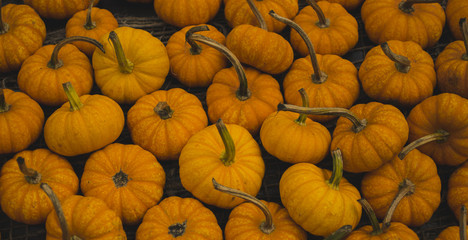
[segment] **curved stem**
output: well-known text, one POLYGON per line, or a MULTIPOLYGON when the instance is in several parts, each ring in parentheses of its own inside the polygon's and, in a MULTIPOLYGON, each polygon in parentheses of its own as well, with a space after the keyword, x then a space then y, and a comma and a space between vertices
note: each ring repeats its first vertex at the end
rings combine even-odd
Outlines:
POLYGON ((340 228, 324 239, 325 240, 340 240, 347 236, 352 230, 352 226, 350 225, 345 225, 340 228))
POLYGON ((24 176, 26 180, 29 184, 39 184, 41 181, 41 174, 35 170, 27 167, 25 163, 25 159, 22 157, 18 157, 16 160, 20 170, 24 176))
POLYGON ((185 39, 187 43, 191 46, 190 51, 190 52, 192 55, 196 55, 200 54, 202 50, 201 47, 190 37, 194 34, 193 33, 201 31, 209 31, 209 30, 208 26, 204 25, 200 26, 196 26, 191 28, 186 32, 185 39))
POLYGON ((256 6, 255 5, 253 0, 247 0, 249 6, 256 18, 259 24, 260 28, 264 29, 264 30, 268 31, 267 25, 264 18, 263 17, 256 6))
POLYGON ((168 102, 158 102, 158 103, 154 109, 152 110, 158 114, 160 118, 164 120, 168 119, 172 117, 174 111, 173 111, 167 103, 168 102))
POLYGON ((292 28, 297 31, 306 44, 309 50, 309 54, 314 72, 311 76, 312 82, 319 84, 324 83, 327 79, 327 74, 321 71, 317 60, 316 53, 314 47, 307 34, 300 26, 293 21, 289 19, 277 15, 272 9, 269 13, 272 17, 281 22, 286 24, 292 28))
POLYGON ((90 0, 89 6, 87 12, 86 21, 84 25, 84 27, 86 30, 90 30, 95 28, 96 26, 95 22, 92 21, 91 17, 92 9, 94 5, 94 1, 96 0, 90 0))
POLYGON ((277 107, 278 111, 288 111, 313 115, 331 115, 335 116, 344 117, 351 121, 353 124, 353 131, 357 133, 361 131, 366 127, 367 123, 367 119, 360 119, 356 116, 349 110, 344 108, 311 108, 301 107, 290 104, 284 104, 280 103, 277 107))
POLYGON ((207 45, 216 49, 224 54, 232 64, 235 69, 240 82, 239 87, 236 94, 238 99, 242 101, 249 99, 251 94, 248 88, 247 80, 244 69, 243 69, 242 65, 235 55, 231 52, 228 48, 212 39, 202 35, 198 34, 193 34, 191 39, 201 42, 207 45))
POLYGON ((222 120, 223 119, 219 119, 216 123, 216 126, 221 137, 224 145, 225 146, 225 150, 222 154, 220 158, 220 159, 223 163, 225 166, 229 166, 234 163, 235 157, 235 145, 233 140, 228 130, 222 120))
POLYGON ((385 42, 380 45, 385 55, 391 60, 395 63, 395 66, 399 72, 406 73, 408 73, 410 71, 411 67, 411 62, 407 57, 400 55, 397 54, 391 51, 390 47, 389 47, 387 42, 385 42))
POLYGON ((116 55, 117 61, 118 59, 119 68, 122 73, 132 73, 134 65, 130 60, 126 58, 123 48, 119 39, 117 35, 113 30, 109 34, 109 38, 111 41, 113 45, 116 55))
POLYGON ((375 213, 371 206, 366 199, 359 199, 358 202, 360 203, 369 219, 373 230, 371 233, 373 236, 382 234, 383 232, 381 228, 375 213))
POLYGON ((8 24, 3 22, 2 17, 2 10, 1 12, 2 4, 2 0, 0 0, 0 35, 1 35, 8 32, 9 28, 9 25, 8 24))
POLYGON ((335 149, 337 150, 332 151, 333 165, 333 169, 331 177, 327 181, 331 188, 337 190, 339 189, 339 185, 343 175, 343 163, 342 154, 340 149, 335 149))
MULTIPOLYGON (((302 106, 305 107, 309 107, 309 99, 307 94, 303 87, 300 90, 299 88, 299 92, 301 96, 302 100, 302 106)), ((305 125, 305 122, 307 118, 307 114, 301 113, 297 120, 294 121, 300 125, 305 125)))
POLYGON ((466 223, 467 225, 467 210, 465 206, 466 205, 462 205, 460 211, 460 219, 459 224, 460 236, 460 240, 467 240, 466 223))
POLYGON ((41 183, 40 187, 42 188, 42 189, 47 195, 52 202, 53 205, 59 220, 60 225, 62 230, 62 239, 67 240, 71 239, 67 222, 65 217, 63 211, 62 207, 58 198, 50 187, 47 183, 41 183))
POLYGON ((404 1, 400 2, 399 7, 400 10, 406 13, 410 13, 414 12, 413 4, 424 3, 440 3, 441 0, 402 0, 404 1))
POLYGON ((0 88, 0 113, 7 112, 9 111, 10 107, 11 106, 7 103, 6 102, 4 93, 4 89, 2 88, 0 88))
POLYGON ((66 38, 61 41, 55 46, 50 59, 47 65, 48 67, 53 69, 57 69, 63 66, 63 62, 59 59, 58 60, 58 55, 61 48, 67 44, 76 41, 83 41, 88 42, 94 45, 100 49, 101 51, 105 52, 103 45, 98 41, 94 39, 88 37, 80 36, 71 36, 73 37, 66 38))
POLYGON ((408 179, 404 179, 402 183, 400 184, 399 191, 393 200, 390 206, 382 223, 382 232, 384 232, 385 233, 390 225, 391 218, 393 214, 399 203, 406 195, 414 193, 415 189, 415 184, 413 183, 408 179))
POLYGON ((462 56, 462 59, 466 61, 468 61, 468 25, 466 22, 466 18, 461 18, 459 22, 460 28, 462 35, 465 48, 465 52, 462 56))
POLYGON ((213 178, 212 177, 212 182, 215 189, 222 192, 244 199, 251 203, 255 205, 262 211, 265 216, 265 222, 264 222, 260 225, 260 229, 263 233, 268 234, 272 233, 275 229, 273 222, 272 214, 271 213, 266 205, 256 198, 255 197, 236 189, 231 188, 224 186, 220 184, 213 178))
POLYGON ((424 136, 414 141, 403 148, 402 150, 398 155, 399 159, 404 159, 408 153, 414 149, 427 143, 435 141, 442 142, 446 141, 450 133, 444 130, 440 129, 434 133, 424 136))
POLYGON ((76 111, 80 109, 84 106, 83 105, 78 95, 70 82, 65 82, 67 83, 63 83, 62 85, 69 101, 70 105, 70 111, 76 111))
POLYGON ((329 19, 326 18, 322 10, 319 6, 315 0, 306 0, 306 1, 313 9, 317 15, 317 16, 319 20, 317 23, 315 23, 318 27, 323 28, 327 28, 330 26, 330 22, 329 19))

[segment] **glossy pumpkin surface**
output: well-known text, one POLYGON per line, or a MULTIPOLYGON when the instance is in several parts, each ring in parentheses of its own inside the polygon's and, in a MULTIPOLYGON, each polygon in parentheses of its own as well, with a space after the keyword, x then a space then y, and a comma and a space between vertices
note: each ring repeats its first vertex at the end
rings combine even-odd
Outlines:
POLYGON ((446 10, 447 24, 455 39, 459 40, 463 40, 462 34, 461 30, 460 32, 459 22, 461 18, 468 18, 468 2, 463 0, 449 0, 447 1, 446 10))
POLYGON ((447 202, 452 211, 459 220, 460 218, 460 209, 462 205, 468 205, 468 162, 465 163, 458 167, 449 178, 448 187, 447 202))
MULTIPOLYGON (((67 19, 73 16, 78 11, 86 9, 89 4, 89 0, 24 0, 24 3, 30 6, 36 10, 42 18, 63 19, 67 19)), ((98 4, 99 0, 95 0, 94 3, 95 5, 98 4)))
POLYGON ((171 1, 161 0, 154 0, 154 7, 155 11, 159 18, 165 22, 178 27, 184 27, 189 25, 193 25, 206 23, 215 17, 216 13, 217 14, 221 4, 221 0, 175 0, 171 1))
POLYGON ((453 93, 457 94, 465 98, 468 98, 468 58, 466 54, 467 52, 463 41, 460 40, 449 43, 444 49, 437 57, 435 64, 437 75, 438 83, 437 81, 438 86, 442 92, 446 92, 453 93))

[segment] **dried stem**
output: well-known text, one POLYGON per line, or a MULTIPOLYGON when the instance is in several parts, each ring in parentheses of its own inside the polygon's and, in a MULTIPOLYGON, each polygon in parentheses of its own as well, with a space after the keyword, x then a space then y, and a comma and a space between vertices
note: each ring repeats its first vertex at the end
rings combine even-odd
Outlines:
POLYGON ((387 42, 385 42, 380 45, 385 55, 391 60, 395 63, 395 66, 399 72, 406 73, 408 73, 410 71, 411 67, 411 62, 407 57, 400 55, 397 54, 392 51, 391 50, 387 42))
POLYGON ((467 210, 465 206, 466 205, 462 205, 460 211, 460 219, 459 224, 460 236, 460 240, 467 240, 466 223, 467 225, 467 210))
POLYGON ((163 101, 165 102, 159 102, 153 110, 158 114, 160 118, 164 120, 168 119, 172 117, 174 111, 171 109, 167 102, 163 101))
POLYGON ((204 25, 200 26, 196 26, 189 29, 186 33, 185 39, 187 43, 191 46, 190 53, 193 55, 197 55, 201 53, 202 49, 191 37, 192 37, 193 33, 201 31, 209 31, 209 30, 208 26, 204 25))
POLYGON ((117 34, 113 31, 111 31, 109 35, 109 39, 110 39, 113 45, 118 62, 120 71, 123 73, 127 73, 128 74, 133 72, 133 69, 134 65, 130 60, 126 58, 123 48, 117 34))
POLYGON ((328 179, 328 183, 333 189, 337 190, 339 189, 339 185, 341 181, 343 174, 343 163, 342 154, 340 149, 335 149, 337 150, 332 151, 333 165, 333 169, 332 174, 329 180, 328 179))
POLYGON ((459 22, 460 28, 462 35, 465 48, 465 52, 462 56, 462 59, 466 61, 468 61, 468 25, 466 21, 466 18, 461 18, 459 22))
POLYGON ((47 195, 52 202, 53 205, 59 220, 60 225, 62 230, 62 239, 65 240, 70 240, 71 238, 69 231, 68 225, 63 211, 62 207, 58 198, 50 187, 47 183, 41 183, 41 185, 40 186, 47 195))
POLYGON ((26 180, 29 184, 38 184, 41 182, 41 178, 42 178, 41 174, 35 170, 27 167, 25 163, 25 159, 22 157, 17 157, 17 159, 16 160, 20 170, 24 176, 26 180))
POLYGON ((410 13, 414 12, 413 4, 424 3, 440 3, 441 0, 403 0, 399 5, 399 9, 404 12, 409 14, 410 13))
POLYGON ((84 25, 84 28, 88 30, 94 29, 96 26, 95 22, 92 21, 91 17, 92 9, 94 5, 94 1, 96 0, 90 0, 89 6, 87 12, 86 21, 84 25))
POLYGON ((315 0, 306 0, 306 1, 313 9, 316 13, 318 17, 319 21, 316 23, 315 23, 318 27, 323 28, 327 28, 330 26, 330 22, 329 19, 326 18, 322 10, 319 6, 315 0))
POLYGON ((2 10, 1 12, 2 6, 1 8, 2 4, 2 0, 0 0, 0 35, 7 33, 9 29, 9 25, 7 23, 3 22, 2 17, 2 10))
POLYGON ((427 143, 435 141, 442 142, 446 141, 449 135, 450 135, 447 131, 443 130, 440 129, 434 133, 424 136, 414 141, 403 148, 402 150, 398 155, 399 159, 404 159, 408 153, 414 149, 427 143))
POLYGON ((264 18, 263 17, 256 6, 253 0, 247 0, 249 6, 256 18, 259 24, 260 28, 264 29, 264 30, 268 31, 267 25, 264 18))
POLYGON ((0 113, 7 112, 9 111, 10 107, 10 106, 6 101, 4 93, 4 88, 0 88, 0 113))
POLYGON ((382 223, 382 232, 384 232, 385 233, 390 225, 391 218, 399 203, 406 195, 414 193, 415 189, 415 184, 408 179, 404 179, 402 183, 401 182, 399 191, 393 200, 390 206, 382 223))
POLYGON ((345 225, 340 228, 324 239, 325 240, 340 240, 347 236, 352 230, 352 226, 350 225, 345 225))
POLYGON ((374 236, 379 235, 383 233, 382 228, 381 228, 375 213, 371 206, 366 199, 359 199, 358 201, 362 206, 371 223, 373 230, 370 234, 374 236))
POLYGON ((98 41, 94 39, 88 37, 80 36, 73 36, 64 39, 61 41, 55 46, 50 59, 47 65, 48 67, 53 69, 57 69, 63 66, 63 63, 58 57, 59 52, 62 47, 69 43, 77 41, 83 41, 88 42, 94 45, 100 49, 101 51, 105 52, 105 51, 102 44, 98 41))
MULTIPOLYGON (((305 107, 309 107, 309 99, 307 94, 303 87, 300 90, 299 88, 299 92, 301 96, 302 100, 302 106, 305 107)), ((297 120, 294 121, 300 125, 305 125, 305 122, 307 118, 307 114, 301 113, 297 120)))

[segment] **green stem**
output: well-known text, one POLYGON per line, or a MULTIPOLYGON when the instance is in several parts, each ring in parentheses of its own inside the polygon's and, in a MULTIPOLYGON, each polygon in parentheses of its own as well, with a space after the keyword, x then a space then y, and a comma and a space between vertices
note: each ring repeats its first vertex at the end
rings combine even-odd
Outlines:
POLYGON ((90 3, 87 12, 86 21, 84 25, 84 27, 86 30, 90 30, 95 28, 96 26, 95 22, 92 21, 91 17, 92 9, 94 5, 94 1, 96 0, 90 0, 90 3))
POLYGON ((439 142, 443 142, 446 141, 450 134, 450 133, 444 130, 440 129, 434 133, 424 136, 416 140, 404 147, 400 153, 399 152, 398 156, 400 159, 404 159, 408 153, 414 149, 427 143, 435 141, 439 142))
POLYGON ((186 33, 186 34, 185 38, 187 43, 191 46, 190 51, 191 55, 198 55, 201 53, 202 49, 191 37, 193 34, 193 33, 201 31, 209 31, 209 30, 208 26, 204 25, 200 26, 196 26, 189 29, 186 33))
POLYGON ((413 12, 414 12, 413 4, 424 3, 440 3, 441 0, 403 0, 399 5, 399 9, 404 12, 409 14, 413 12))
POLYGON ((0 113, 7 112, 9 111, 10 107, 10 106, 6 101, 4 93, 4 89, 2 88, 0 88, 0 113))
POLYGON ((337 150, 332 151, 333 165, 333 169, 331 177, 327 181, 327 182, 331 188, 337 190, 339 189, 339 185, 343 175, 343 163, 342 154, 340 149, 335 149, 337 150))
POLYGON ((73 36, 64 39, 61 41, 55 46, 50 59, 47 65, 48 67, 53 69, 57 69, 63 66, 63 63, 58 57, 59 52, 62 47, 69 43, 77 41, 83 41, 88 42, 94 45, 100 49, 101 51, 105 52, 105 51, 102 44, 98 41, 94 39, 88 37, 80 36, 73 36))
POLYGON ((352 230, 352 226, 350 225, 345 225, 340 228, 324 239, 325 240, 340 240, 346 237, 352 230))
POLYGON ((35 170, 32 169, 27 167, 25 163, 25 159, 22 157, 18 157, 16 160, 20 170, 24 176, 26 180, 29 184, 38 184, 41 182, 41 178, 42 178, 41 174, 35 170))
POLYGON ((63 240, 67 240, 71 239, 67 222, 60 202, 57 196, 56 195, 47 183, 41 183, 40 187, 47 195, 51 201, 57 214, 62 231, 62 238, 63 240))
POLYGON ((459 224, 460 236, 460 240, 467 240, 466 223, 467 225, 467 210, 465 206, 466 205, 462 205, 460 211, 460 220, 459 224))
POLYGON ((361 204, 369 219, 373 230, 371 233, 372 236, 374 236, 382 234, 383 232, 376 216, 375 212, 370 205, 367 200, 364 199, 360 199, 357 201, 361 204))
POLYGON ((311 78, 312 82, 316 84, 320 84, 324 83, 327 79, 328 77, 326 73, 321 71, 317 60, 316 53, 314 47, 307 34, 300 26, 293 21, 287 18, 282 17, 278 15, 272 10, 269 13, 272 17, 281 22, 286 24, 298 32, 298 33, 307 45, 309 52, 309 54, 314 72, 311 76, 311 78))
POLYGON ((234 163, 235 157, 235 145, 233 140, 228 130, 225 125, 221 119, 220 119, 216 122, 216 126, 221 137, 224 145, 225 146, 225 150, 222 154, 220 158, 220 159, 223 163, 225 166, 229 166, 234 163))
POLYGON ((213 178, 212 177, 212 182, 215 189, 224 193, 226 193, 246 200, 251 203, 255 205, 262 211, 265 216, 265 221, 261 223, 259 227, 262 232, 266 234, 270 234, 271 233, 275 230, 275 225, 274 227, 272 215, 267 206, 255 197, 236 189, 230 188, 226 186, 224 186, 220 184, 213 178))
POLYGON ((413 194, 415 190, 415 184, 411 181, 408 179, 404 179, 402 183, 400 183, 399 190, 399 191, 393 200, 390 206, 382 223, 382 232, 386 233, 389 227, 390 227, 391 217, 392 219, 393 214, 397 207, 400 201, 407 195, 413 194))
POLYGON ((110 39, 113 45, 116 55, 117 60, 119 65, 119 68, 122 73, 128 73, 126 74, 132 73, 134 65, 130 60, 126 58, 123 48, 117 34, 113 31, 111 31, 109 35, 109 39, 110 39))
POLYGON ((3 22, 2 17, 1 9, 2 4, 2 0, 0 0, 0 35, 7 33, 9 29, 9 25, 8 24, 3 22))
POLYGON ((228 48, 212 39, 202 35, 198 34, 193 34, 191 37, 193 40, 201 42, 207 45, 216 49, 224 54, 232 64, 236 72, 239 79, 239 88, 236 94, 237 98, 241 101, 244 101, 250 98, 251 94, 248 88, 247 80, 244 69, 243 69, 242 65, 235 55, 231 52, 228 48))
POLYGON ((395 66, 399 72, 406 73, 408 73, 410 71, 411 67, 411 62, 407 57, 400 55, 397 54, 392 51, 391 50, 387 42, 385 42, 380 45, 385 55, 391 60, 395 63, 395 66))
POLYGON ((78 95, 70 82, 67 82, 62 84, 63 87, 66 95, 69 101, 70 105, 70 111, 75 111, 80 110, 83 106, 83 105, 78 95))
POLYGON ((259 24, 260 28, 264 29, 264 30, 268 31, 268 28, 264 18, 263 17, 256 6, 255 5, 253 0, 247 0, 249 6, 256 18, 259 24))
MULTIPOLYGON (((309 99, 307 94, 303 87, 300 90, 299 88, 299 92, 301 96, 302 102, 302 106, 305 107, 309 107, 309 99)), ((305 125, 305 122, 307 118, 307 114, 301 113, 299 117, 294 121, 300 125, 305 125)))
POLYGON ((171 118, 174 112, 167 103, 168 102, 158 102, 158 103, 154 109, 153 109, 155 113, 157 113, 161 119, 165 120, 171 118))
POLYGON ((467 18, 461 18, 459 22, 460 28, 462 35, 465 48, 465 52, 462 56, 462 60, 468 61, 468 25, 466 19, 467 18))
POLYGON ((319 6, 315 0, 306 0, 306 1, 313 9, 317 15, 319 21, 316 23, 315 24, 320 28, 327 28, 330 26, 330 22, 329 19, 326 18, 322 10, 319 6))

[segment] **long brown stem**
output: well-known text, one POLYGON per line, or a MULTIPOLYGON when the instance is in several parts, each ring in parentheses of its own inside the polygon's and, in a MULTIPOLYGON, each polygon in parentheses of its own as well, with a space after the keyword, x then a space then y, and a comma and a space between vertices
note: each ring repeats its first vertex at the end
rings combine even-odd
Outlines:
POLYGON ((333 170, 329 180, 327 181, 331 188, 337 190, 339 189, 339 185, 341 181, 343 174, 343 163, 342 154, 340 149, 335 149, 337 150, 332 151, 333 166, 333 170))
POLYGON ((208 26, 204 25, 200 26, 196 26, 189 29, 186 33, 186 35, 185 37, 187 44, 188 42, 191 47, 189 52, 193 55, 198 55, 200 54, 202 50, 200 46, 191 38, 192 36, 195 32, 204 31, 209 31, 209 30, 208 26))
POLYGON ((424 3, 440 3, 441 0, 402 0, 404 1, 400 2, 399 7, 400 10, 406 13, 410 13, 414 12, 413 4, 424 3))
POLYGON ((319 84, 324 83, 327 79, 328 78, 327 74, 321 71, 317 60, 316 53, 314 47, 307 34, 300 26, 293 21, 287 18, 282 17, 278 15, 272 10, 269 13, 272 17, 281 22, 286 24, 298 32, 298 33, 307 45, 309 52, 309 54, 314 72, 311 76, 312 81, 317 84, 319 84))
POLYGON ((39 184, 41 181, 41 174, 35 170, 27 167, 25 163, 25 159, 22 157, 18 157, 16 160, 20 170, 24 176, 26 180, 29 184, 39 184))
POLYGON ((352 226, 350 225, 345 225, 340 228, 324 239, 325 240, 340 240, 347 236, 352 230, 352 226))
POLYGON ((105 51, 102 44, 98 41, 94 39, 88 37, 80 36, 71 36, 73 37, 66 38, 59 42, 55 47, 51 55, 50 61, 48 63, 48 67, 53 69, 57 69, 63 66, 63 62, 59 59, 58 60, 58 55, 61 48, 67 44, 76 41, 83 41, 88 42, 94 45, 100 49, 101 51, 105 52, 105 51))
POLYGON ((410 71, 411 67, 411 62, 407 57, 400 55, 397 54, 392 51, 391 50, 387 42, 385 42, 380 45, 385 55, 391 60, 395 63, 395 66, 399 72, 406 73, 408 73, 410 71))
POLYGON ((371 206, 366 199, 360 199, 357 201, 361 204, 369 219, 373 230, 371 233, 372 237, 373 236, 379 235, 383 233, 382 228, 381 228, 375 213, 371 206))
POLYGON ((47 183, 41 183, 40 187, 42 188, 42 189, 47 195, 52 202, 53 205, 59 220, 60 225, 62 230, 62 239, 65 240, 70 240, 71 238, 69 231, 68 225, 63 211, 62 207, 58 198, 50 187, 47 183))
POLYGON ((212 177, 212 182, 215 189, 222 192, 227 193, 236 197, 242 198, 255 205, 262 211, 265 216, 266 221, 262 223, 259 227, 262 232, 266 234, 270 234, 271 233, 275 230, 275 225, 274 227, 272 215, 267 206, 259 200, 253 196, 250 195, 239 190, 227 187, 220 184, 213 178, 212 177))
POLYGON ((393 200, 390 206, 382 223, 382 232, 384 232, 385 233, 390 225, 391 218, 399 203, 406 195, 414 193, 415 189, 415 184, 413 183, 408 179, 404 179, 404 181, 400 184, 400 188, 399 191, 393 200))
POLYGON ((92 9, 94 5, 94 1, 96 0, 90 0, 89 6, 87 12, 86 21, 84 25, 84 28, 88 30, 94 29, 96 26, 95 22, 92 21, 91 17, 92 9))
MULTIPOLYGON (((309 99, 307 94, 304 88, 298 89, 302 99, 302 106, 305 107, 309 107, 309 99)), ((307 118, 307 114, 302 113, 298 118, 298 119, 294 121, 300 125, 305 125, 305 122, 307 118)))
POLYGON ((171 118, 174 112, 167 103, 168 102, 158 102, 158 103, 154 109, 153 109, 157 115, 158 114, 161 119, 165 120, 171 118))
POLYGON ((264 30, 268 31, 268 28, 264 18, 263 17, 256 6, 253 0, 247 0, 249 6, 256 18, 259 24, 260 28, 264 29, 264 30))
POLYGON ((10 106, 6 101, 4 93, 4 88, 0 88, 0 113, 7 112, 9 111, 10 107, 10 106))
POLYGON ((459 232, 460 230, 460 240, 467 240, 467 233, 466 229, 467 219, 467 210, 465 206, 466 205, 462 205, 460 211, 459 232))
POLYGON ((461 18, 459 22, 460 28, 462 35, 465 48, 465 52, 462 56, 462 59, 466 61, 468 61, 468 25, 466 21, 466 18, 461 18))
POLYGON ((221 137, 224 145, 225 146, 225 150, 221 156, 220 159, 223 163, 225 166, 229 166, 233 164, 234 163, 235 155, 235 145, 233 140, 227 128, 223 122, 221 118, 216 122, 216 126, 221 137))
POLYGON ((306 1, 313 9, 317 15, 317 16, 319 20, 317 23, 315 23, 318 27, 323 28, 327 28, 330 26, 330 22, 329 19, 326 18, 322 10, 319 6, 315 0, 306 0, 306 1))
POLYGON ((70 82, 67 82, 62 84, 63 87, 66 95, 69 101, 70 105, 70 111, 76 111, 82 108, 83 106, 83 104, 80 99, 78 95, 70 82))
POLYGON ((409 152, 418 147, 430 142, 437 141, 441 142, 446 141, 450 133, 444 130, 440 129, 434 133, 424 136, 416 140, 404 147, 400 153, 399 152, 398 156, 400 159, 404 159, 409 152))
POLYGON ((129 74, 133 72, 133 69, 134 65, 130 60, 126 58, 123 48, 117 34, 113 31, 111 31, 109 35, 109 39, 110 39, 113 45, 115 51, 116 57, 118 61, 120 72, 129 74))
POLYGON ((198 34, 193 34, 191 38, 196 41, 198 41, 216 49, 224 54, 232 64, 236 71, 237 75, 239 79, 239 88, 236 93, 237 97, 240 101, 244 101, 250 98, 251 93, 248 88, 246 75, 241 63, 238 59, 228 48, 212 39, 202 35, 198 34))

